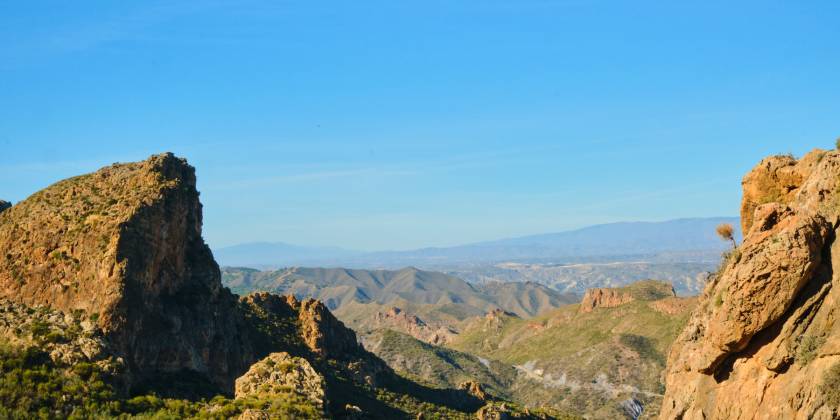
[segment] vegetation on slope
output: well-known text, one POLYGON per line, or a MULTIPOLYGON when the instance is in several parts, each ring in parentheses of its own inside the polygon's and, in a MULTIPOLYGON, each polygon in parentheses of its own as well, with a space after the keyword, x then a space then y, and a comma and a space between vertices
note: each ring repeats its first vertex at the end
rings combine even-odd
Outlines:
POLYGON ((579 305, 570 305, 534 318, 524 319, 500 310, 472 319, 447 347, 434 346, 392 331, 374 331, 365 338, 365 345, 401 373, 434 386, 456 386, 462 382, 471 380, 481 383, 491 394, 533 407, 549 406, 598 418, 612 418, 627 415, 629 406, 644 406, 646 415, 657 412, 663 390, 661 374, 665 366, 665 353, 694 305, 694 299, 674 298, 669 284, 647 281, 618 289, 617 293, 632 296, 632 300, 613 307, 597 307, 590 312, 582 312, 579 305))

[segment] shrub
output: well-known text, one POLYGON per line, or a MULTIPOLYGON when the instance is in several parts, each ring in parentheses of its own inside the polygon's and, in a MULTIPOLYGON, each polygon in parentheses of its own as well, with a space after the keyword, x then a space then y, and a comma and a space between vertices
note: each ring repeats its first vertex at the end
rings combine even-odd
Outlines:
POLYGON ((804 365, 806 365, 816 358, 817 350, 825 343, 826 339, 823 337, 808 335, 803 335, 800 340, 797 352, 797 359, 804 365))
POLYGON ((731 241, 733 245, 733 249, 737 247, 737 244, 734 237, 734 229, 732 225, 728 223, 721 223, 716 228, 716 232, 721 239, 727 241, 731 241))
POLYGON ((823 381, 820 387, 822 393, 828 406, 835 407, 840 407, 840 362, 833 365, 829 370, 827 370, 823 376, 823 381))

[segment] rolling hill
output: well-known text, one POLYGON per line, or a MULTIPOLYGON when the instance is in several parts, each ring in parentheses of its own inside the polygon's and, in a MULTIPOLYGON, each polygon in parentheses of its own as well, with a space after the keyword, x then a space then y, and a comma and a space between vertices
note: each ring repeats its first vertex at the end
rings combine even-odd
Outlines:
POLYGON ((237 293, 246 293, 254 291, 267 291, 304 297, 311 297, 322 301, 332 310, 339 314, 344 310, 364 304, 373 304, 372 308, 397 306, 404 307, 441 309, 452 317, 461 320, 469 316, 480 315, 495 309, 500 309, 523 316, 532 316, 578 300, 577 295, 561 293, 543 285, 531 282, 471 284, 459 278, 441 273, 409 267, 398 270, 371 270, 332 268, 311 268, 295 267, 272 271, 261 271, 245 268, 228 268, 222 270, 224 284, 237 293))

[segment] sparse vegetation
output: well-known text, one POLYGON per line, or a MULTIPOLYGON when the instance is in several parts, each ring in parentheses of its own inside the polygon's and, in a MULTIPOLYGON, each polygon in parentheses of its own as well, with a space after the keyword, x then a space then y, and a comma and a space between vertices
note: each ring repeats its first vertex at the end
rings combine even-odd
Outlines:
POLYGON ((823 374, 823 381, 820 388, 827 405, 830 407, 840 407, 840 362, 837 362, 823 374))
POLYGON ((224 419, 234 417, 249 408, 265 410, 271 418, 317 419, 322 417, 320 411, 309 402, 291 393, 268 400, 251 399, 233 400, 220 396, 208 402, 161 398, 153 394, 122 398, 111 383, 113 379, 99 369, 96 364, 83 362, 70 366, 63 366, 52 361, 48 355, 35 347, 17 348, 5 343, 0 343, 0 418, 17 419, 33 418, 48 419, 121 418, 136 418, 173 419, 177 418, 224 419))
POLYGON ((800 338, 797 350, 796 359, 805 366, 815 359, 818 349, 825 343, 826 339, 822 336, 804 335, 800 338))

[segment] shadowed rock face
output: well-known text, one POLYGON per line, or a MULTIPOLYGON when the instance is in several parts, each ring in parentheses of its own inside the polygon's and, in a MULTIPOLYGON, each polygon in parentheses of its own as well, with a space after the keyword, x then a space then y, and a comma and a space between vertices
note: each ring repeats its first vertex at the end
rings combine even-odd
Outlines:
POLYGON ((770 413, 779 418, 836 418, 839 409, 826 402, 836 397, 825 385, 827 373, 840 364, 840 323, 835 322, 840 305, 840 277, 833 268, 840 262, 840 250, 835 240, 840 222, 840 153, 815 150, 798 161, 788 157, 774 157, 763 160, 743 181, 744 195, 742 206, 745 240, 727 260, 719 273, 711 278, 689 322, 671 349, 666 375, 666 391, 660 417, 664 419, 680 418, 729 419, 762 418, 770 413))
POLYGON ((12 206, 13 205, 9 202, 4 200, 0 200, 0 212, 2 212, 6 210, 12 206))

